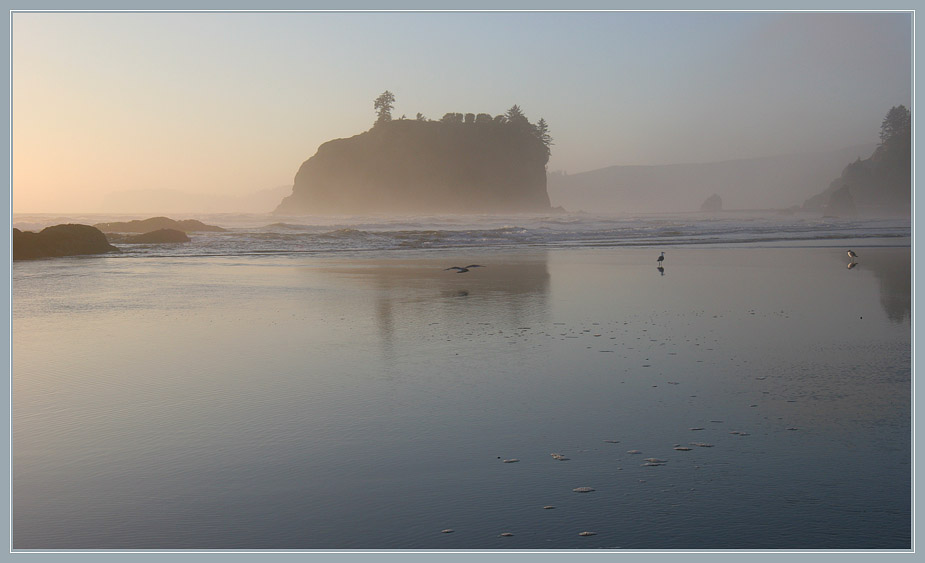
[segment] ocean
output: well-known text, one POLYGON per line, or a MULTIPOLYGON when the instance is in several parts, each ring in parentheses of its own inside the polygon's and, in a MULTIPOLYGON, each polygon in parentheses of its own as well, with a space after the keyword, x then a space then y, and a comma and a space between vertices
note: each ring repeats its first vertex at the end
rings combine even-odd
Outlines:
MULTIPOLYGON (((822 550, 910 550, 912 546, 912 229, 909 219, 848 219, 744 213, 609 217, 578 214, 405 218, 202 215, 191 217, 229 229, 221 233, 191 233, 191 242, 177 245, 119 245, 120 253, 19 262, 12 264, 11 409, 12 549, 27 550, 563 551, 822 550), (449 266, 483 265, 460 274, 449 266)), ((145 217, 14 215, 13 226, 27 231, 69 221, 87 224, 145 217)))
MULTIPOLYGON (((600 216, 584 213, 565 213, 552 215, 393 217, 357 217, 349 216, 287 217, 264 214, 235 214, 171 216, 176 219, 193 218, 229 229, 223 233, 193 233, 193 244, 180 246, 146 245, 125 245, 120 248, 125 256, 171 255, 182 256, 226 256, 270 254, 393 252, 463 248, 491 249, 533 247, 564 248, 574 247, 727 244, 823 244, 828 240, 861 239, 910 239, 911 225, 909 219, 846 219, 822 217, 815 215, 771 215, 755 212, 730 212, 725 214, 686 214, 635 216, 600 216)), ((38 231, 47 226, 70 222, 89 224, 145 218, 138 216, 96 215, 58 216, 60 215, 14 215, 13 228, 38 231)))

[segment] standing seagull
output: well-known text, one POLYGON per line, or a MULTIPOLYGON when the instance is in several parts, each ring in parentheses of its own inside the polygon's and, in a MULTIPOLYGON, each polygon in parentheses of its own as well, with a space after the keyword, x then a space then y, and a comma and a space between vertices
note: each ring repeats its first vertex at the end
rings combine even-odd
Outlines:
POLYGON ((474 264, 464 267, 460 267, 456 266, 445 269, 444 271, 453 270, 457 270, 457 273, 463 273, 468 272, 470 268, 484 267, 485 266, 474 264))
POLYGON ((852 261, 856 259, 858 256, 854 251, 849 249, 848 251, 847 249, 847 254, 852 261))
POLYGON ((664 260, 664 257, 665 253, 661 251, 661 255, 657 258, 657 262, 660 266, 664 260))

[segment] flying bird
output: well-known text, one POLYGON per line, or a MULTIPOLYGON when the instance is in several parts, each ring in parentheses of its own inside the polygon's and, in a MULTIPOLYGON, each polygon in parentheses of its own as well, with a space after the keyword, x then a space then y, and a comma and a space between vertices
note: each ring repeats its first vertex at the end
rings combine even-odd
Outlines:
POLYGON ((857 258, 858 256, 854 251, 849 249, 848 251, 847 249, 847 255, 853 260, 857 258))
POLYGON ((661 254, 657 259, 658 264, 660 264, 664 261, 664 257, 665 253, 663 252, 661 252, 661 254))
POLYGON ((453 270, 457 270, 457 273, 463 273, 468 272, 470 268, 485 267, 481 265, 474 264, 463 267, 455 266, 446 269, 443 271, 453 270))

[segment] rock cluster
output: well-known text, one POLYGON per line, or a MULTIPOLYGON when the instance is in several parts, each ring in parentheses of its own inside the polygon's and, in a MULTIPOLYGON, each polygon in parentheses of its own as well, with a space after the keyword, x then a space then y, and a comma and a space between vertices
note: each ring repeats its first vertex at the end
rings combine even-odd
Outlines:
POLYGON ((93 226, 107 233, 148 233, 154 231, 165 229, 169 229, 181 231, 186 233, 193 232, 223 232, 226 230, 218 226, 206 225, 200 221, 191 219, 185 220, 176 220, 165 217, 154 217, 149 219, 139 220, 134 220, 126 222, 114 222, 100 223, 93 226))

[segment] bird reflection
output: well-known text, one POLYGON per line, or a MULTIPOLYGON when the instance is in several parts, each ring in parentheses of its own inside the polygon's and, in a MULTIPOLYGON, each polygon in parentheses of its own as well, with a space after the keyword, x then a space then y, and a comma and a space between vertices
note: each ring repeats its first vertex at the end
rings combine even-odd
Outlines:
POLYGON ((847 250, 847 254, 850 260, 847 266, 849 270, 853 268, 857 265, 857 261, 858 255, 851 249, 847 250))
POLYGON ((665 268, 662 266, 660 264, 657 268, 658 272, 659 270, 660 275, 664 276, 665 272, 665 268))

